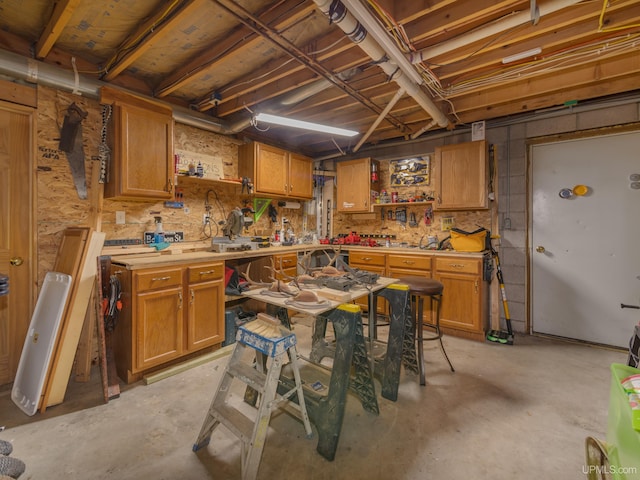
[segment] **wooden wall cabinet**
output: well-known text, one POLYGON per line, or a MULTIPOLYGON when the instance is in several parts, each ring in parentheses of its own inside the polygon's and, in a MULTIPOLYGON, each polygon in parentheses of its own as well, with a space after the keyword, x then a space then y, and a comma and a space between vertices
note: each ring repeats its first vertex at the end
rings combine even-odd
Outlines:
POLYGON ((436 200, 434 204, 434 210, 471 210, 488 209, 488 156, 486 140, 436 147, 432 171, 433 184, 436 192, 436 200))
POLYGON ((173 198, 174 161, 173 156, 173 121, 171 108, 161 104, 142 99, 104 86, 101 90, 101 103, 112 105, 111 119, 107 131, 107 142, 111 151, 111 156, 108 171, 108 181, 105 185, 104 192, 105 198, 138 200, 169 199, 173 198))
POLYGON ((310 158, 275 147, 258 142, 251 142, 241 146, 239 150, 239 176, 251 178, 254 185, 254 193, 259 194, 306 199, 311 199, 313 195, 313 162, 310 158))
POLYGON ((364 213, 373 211, 372 204, 372 190, 378 190, 379 185, 371 183, 371 164, 378 161, 369 158, 358 159, 339 162, 336 165, 337 195, 337 203, 336 208, 338 212, 347 213, 364 213))
POLYGON ((149 268, 131 271, 116 265, 112 268, 121 281, 123 304, 119 322, 114 331, 114 350, 118 375, 128 383, 139 380, 144 373, 197 351, 224 342, 224 262, 214 262, 184 266, 149 268))

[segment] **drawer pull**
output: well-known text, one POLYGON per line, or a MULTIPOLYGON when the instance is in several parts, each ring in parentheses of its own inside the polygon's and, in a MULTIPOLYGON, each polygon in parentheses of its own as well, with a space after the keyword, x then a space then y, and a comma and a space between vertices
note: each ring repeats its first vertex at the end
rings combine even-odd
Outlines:
POLYGON ((208 270, 206 271, 201 271, 200 270, 199 275, 207 275, 215 273, 215 270, 208 270))
POLYGON ((412 265, 416 262, 408 260, 403 260, 403 263, 410 265, 412 265))
POLYGON ((450 267, 457 268, 463 268, 466 266, 463 264, 449 264, 450 267))
POLYGON ((372 257, 363 257, 362 260, 364 261, 368 261, 372 260, 372 257))
POLYGON ((164 281, 169 280, 172 278, 169 276, 166 276, 162 277, 154 277, 153 276, 152 281, 164 281))

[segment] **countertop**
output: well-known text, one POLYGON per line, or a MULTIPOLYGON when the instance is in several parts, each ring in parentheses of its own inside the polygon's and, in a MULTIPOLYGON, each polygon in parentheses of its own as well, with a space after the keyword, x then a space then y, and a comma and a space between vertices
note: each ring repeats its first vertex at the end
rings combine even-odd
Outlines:
POLYGON ((309 252, 323 250, 333 250, 338 248, 342 251, 365 251, 373 253, 389 253, 405 255, 428 255, 432 256, 451 255, 474 258, 481 258, 485 252, 459 252, 447 250, 430 250, 407 247, 370 247, 347 245, 323 245, 301 244, 289 246, 275 246, 239 252, 218 253, 211 251, 209 247, 201 243, 196 245, 187 245, 179 247, 174 244, 171 249, 164 251, 149 251, 150 247, 132 249, 110 249, 102 251, 104 255, 110 255, 112 263, 124 266, 128 269, 133 270, 144 268, 169 266, 188 263, 221 261, 247 258, 253 258, 295 252, 309 252), (183 251, 187 249, 193 249, 193 251, 183 251))

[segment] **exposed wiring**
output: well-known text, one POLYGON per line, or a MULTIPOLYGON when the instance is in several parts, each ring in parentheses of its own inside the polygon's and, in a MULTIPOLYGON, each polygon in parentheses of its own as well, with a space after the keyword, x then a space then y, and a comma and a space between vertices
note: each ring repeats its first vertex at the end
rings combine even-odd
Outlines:
POLYGON ((628 25, 617 27, 604 28, 604 18, 607 7, 611 5, 611 0, 603 0, 603 4, 599 18, 598 28, 598 32, 610 32, 624 30, 636 27, 640 27, 640 24, 636 24, 628 25))

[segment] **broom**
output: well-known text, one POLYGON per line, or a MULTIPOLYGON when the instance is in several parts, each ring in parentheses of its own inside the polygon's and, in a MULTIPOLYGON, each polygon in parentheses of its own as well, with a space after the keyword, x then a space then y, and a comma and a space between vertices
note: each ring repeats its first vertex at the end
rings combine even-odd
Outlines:
POLYGON ((514 339, 505 288, 502 271, 501 269, 498 252, 494 249, 492 249, 492 256, 494 257, 496 265, 496 276, 498 280, 500 289, 506 324, 507 328, 507 332, 500 330, 490 330, 487 334, 486 339, 490 342, 511 345, 513 345, 514 339))

